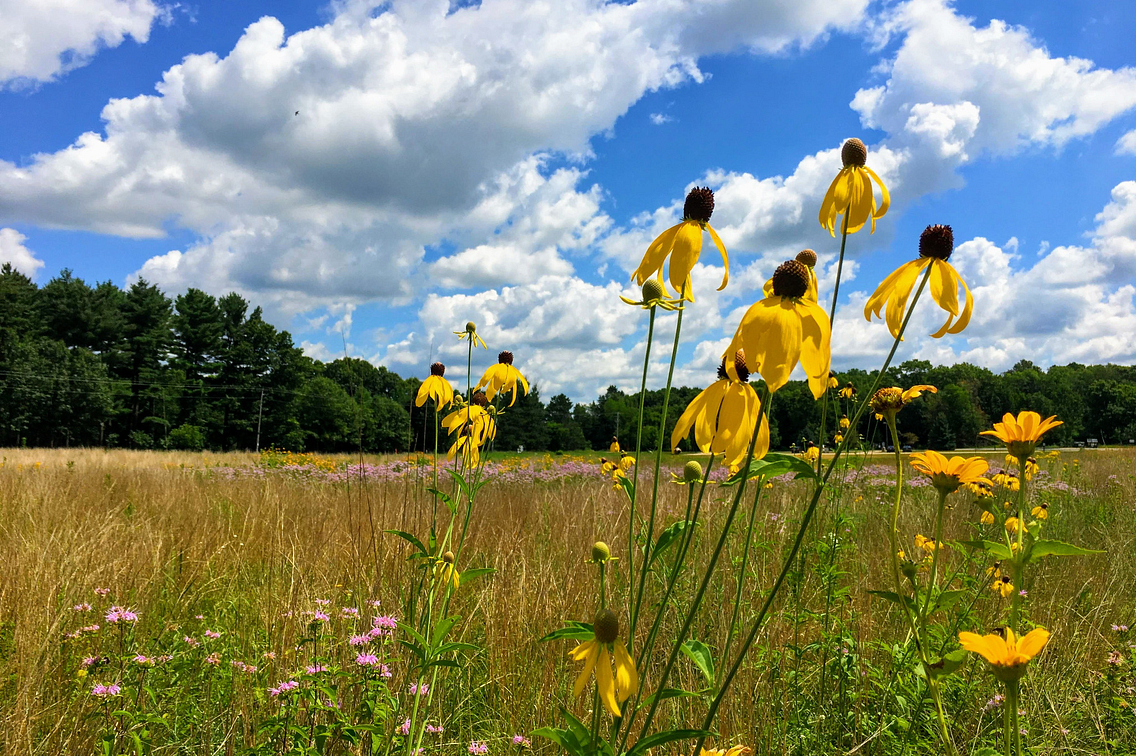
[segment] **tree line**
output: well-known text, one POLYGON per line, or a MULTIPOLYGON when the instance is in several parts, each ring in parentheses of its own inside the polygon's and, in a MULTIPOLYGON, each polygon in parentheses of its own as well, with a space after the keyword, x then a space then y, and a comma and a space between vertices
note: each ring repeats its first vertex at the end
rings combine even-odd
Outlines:
MULTIPOLYGON (((389 452, 434 449, 432 410, 412 406, 420 382, 354 357, 324 363, 304 355, 287 331, 279 331, 236 292, 217 298, 193 287, 173 299, 142 279, 123 290, 108 281, 91 286, 67 270, 40 287, 7 264, 0 268, 0 446, 87 446, 226 450, 276 447, 296 450, 389 452)), ((882 385, 930 384, 939 387, 899 413, 903 443, 945 450, 982 444, 978 433, 1006 413, 1028 408, 1066 421, 1046 437, 1059 445, 1095 437, 1103 443, 1125 443, 1136 436, 1136 367, 1068 364, 1043 370, 1025 360, 1002 374, 965 363, 938 368, 925 361, 908 361, 890 370, 882 385)), ((592 402, 575 404, 562 392, 543 402, 538 385, 501 416, 495 448, 560 451, 609 448, 613 436, 632 446, 640 397, 612 386, 592 402)), ((832 430, 818 438, 822 404, 813 400, 804 382, 791 382, 776 393, 770 409, 772 444, 776 449, 832 441, 832 430)), ((644 395, 643 448, 656 448, 665 392, 651 389, 644 395)), ((701 389, 681 386, 672 391, 663 438, 668 438, 682 409, 701 389)), ((875 374, 852 369, 837 378, 867 392, 875 374)), ((856 430, 868 444, 883 437, 869 412, 856 430)), ((826 426, 836 429, 843 407, 830 405, 826 426)))

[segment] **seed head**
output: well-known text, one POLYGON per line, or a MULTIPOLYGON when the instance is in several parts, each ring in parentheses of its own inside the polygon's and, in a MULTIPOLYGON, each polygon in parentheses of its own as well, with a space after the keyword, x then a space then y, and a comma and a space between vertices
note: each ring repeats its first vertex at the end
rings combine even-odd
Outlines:
POLYGON ((804 249, 796 255, 796 260, 811 268, 815 267, 818 258, 814 250, 808 249, 804 249))
POLYGON ((597 613, 594 623, 594 633, 595 639, 601 643, 609 644, 615 642, 619 636, 619 622, 618 618, 614 612, 608 608, 604 608, 597 613))
MULTIPOLYGON (((741 383, 747 383, 750 375, 746 362, 744 350, 738 349, 735 353, 733 361, 736 373, 741 383)), ((717 375, 720 380, 725 380, 730 377, 726 369, 726 359, 724 355, 717 371, 717 375)))
POLYGON ((476 324, 471 321, 466 323, 465 330, 466 332, 471 334, 476 332, 477 328, 476 324))
POLYGON ((452 551, 446 551, 442 556, 442 561, 448 564, 453 564, 455 560, 455 556, 452 551))
POLYGON ((904 405, 902 394, 902 390, 896 387, 888 387, 877 390, 870 400, 870 405, 875 412, 882 414, 889 412, 898 412, 904 405))
POLYGON ((642 285, 642 296, 644 302, 650 302, 654 300, 660 299, 665 296, 665 291, 663 286, 656 278, 650 278, 642 285))
POLYGON ((591 551, 591 560, 596 563, 600 564, 605 563, 609 560, 611 555, 609 546, 604 541, 598 541, 593 544, 591 551))
POLYGON ((471 398, 471 404, 474 404, 483 407, 487 406, 488 402, 487 397, 484 391, 475 391, 471 398))
POLYGON ((791 298, 798 298, 802 296, 808 291, 809 279, 808 270, 804 264, 796 260, 783 262, 775 271, 772 278, 773 295, 791 298))
POLYGON ((501 351, 498 356, 498 360, 499 364, 513 365, 513 355, 511 351, 501 351))
POLYGON ((842 162, 844 167, 857 166, 865 166, 868 150, 864 143, 859 138, 850 138, 842 146, 841 154, 842 162))
POLYGON ((683 478, 685 482, 692 484, 700 480, 703 475, 703 469, 700 463, 695 460, 691 460, 684 465, 683 472, 683 478))
POLYGON ((430 371, 431 375, 440 377, 444 376, 445 371, 445 367, 443 363, 439 362, 434 362, 431 366, 430 371))
POLYGON ((714 209, 714 199, 713 192, 707 187, 695 187, 688 193, 684 205, 684 219, 696 221, 700 223, 708 223, 714 209))
POLYGON ((919 256, 925 258, 929 257, 945 261, 949 259, 953 250, 953 233, 950 225, 930 225, 925 228, 920 237, 919 244, 919 256))

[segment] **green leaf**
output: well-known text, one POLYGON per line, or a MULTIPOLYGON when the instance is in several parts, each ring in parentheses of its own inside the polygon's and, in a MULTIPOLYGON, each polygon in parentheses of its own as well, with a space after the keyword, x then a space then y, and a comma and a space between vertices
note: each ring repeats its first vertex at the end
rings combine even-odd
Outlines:
POLYGON ((627 756, 636 756, 649 750, 668 743, 680 740, 692 740, 709 734, 706 730, 680 729, 678 730, 668 730, 655 733, 637 741, 627 753, 627 756))
POLYGON ((546 727, 535 730, 532 734, 535 737, 544 738, 553 742, 565 749, 568 753, 579 756, 578 745, 575 739, 569 731, 550 727, 546 727))
POLYGON ((677 521, 666 528, 660 535, 656 541, 649 558, 648 566, 654 562, 665 550, 678 541, 684 532, 688 523, 685 520, 681 521, 677 521))
POLYGON ((680 649, 682 653, 692 660, 705 677, 707 684, 712 686, 714 682, 714 664, 712 654, 708 646, 699 640, 692 638, 683 643, 680 649))
POLYGON ((435 488, 426 488, 427 492, 435 495, 440 499, 441 499, 451 514, 456 514, 456 504, 448 494, 435 488))
POLYGON ((398 530, 385 530, 384 533, 396 535, 411 543, 413 545, 424 555, 428 555, 428 551, 418 538, 412 534, 398 530))
POLYGON ((593 625, 589 623, 570 621, 568 626, 554 631, 539 639, 539 642, 543 642, 561 639, 568 639, 589 640, 594 637, 594 630, 593 625))
POLYGON ((969 591, 959 589, 955 590, 945 590, 940 593, 935 606, 935 611, 949 608, 955 604, 965 596, 969 594, 969 591))
POLYGON ((962 649, 957 649, 945 655, 937 662, 932 662, 929 666, 930 675, 935 678, 940 678, 948 676, 952 674, 956 671, 965 663, 967 655, 966 651, 962 649))
POLYGON ((397 621, 397 627, 408 635, 424 648, 428 648, 430 645, 426 639, 413 627, 402 621, 397 621))
POLYGON ((989 554, 997 559, 1007 560, 1012 558, 1012 551, 1004 544, 987 540, 982 541, 983 547, 989 554))
POLYGON ((460 621, 461 617, 455 615, 439 620, 433 629, 432 638, 434 644, 440 643, 450 631, 456 622, 460 621))
POLYGON ((492 574, 496 572, 495 568, 483 567, 485 568, 475 568, 463 571, 459 573, 459 587, 464 586, 480 577, 492 574))
POLYGON ((1064 556, 1082 556, 1105 553, 1101 551, 1087 549, 1063 542, 1054 540, 1039 540, 1034 542, 1030 554, 1030 561, 1049 555, 1064 556))
POLYGON ((459 642, 449 642, 439 647, 436 652, 437 656, 456 651, 474 651, 479 650, 480 647, 474 644, 459 642))
POLYGON ((790 473, 795 473, 794 479, 803 478, 816 478, 815 473, 808 463, 794 456, 777 453, 769 453, 762 459, 752 461, 746 470, 740 470, 728 478, 722 485, 733 485, 740 481, 744 478, 748 480, 757 478, 766 479, 790 473))

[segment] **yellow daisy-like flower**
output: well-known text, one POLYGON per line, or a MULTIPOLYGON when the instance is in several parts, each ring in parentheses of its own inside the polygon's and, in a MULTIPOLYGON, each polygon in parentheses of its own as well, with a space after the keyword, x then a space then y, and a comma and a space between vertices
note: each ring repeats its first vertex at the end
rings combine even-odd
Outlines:
POLYGON ((700 756, 745 756, 753 751, 749 748, 741 745, 737 745, 725 750, 701 748, 700 756))
POLYGON ((990 525, 994 524, 995 520, 993 513, 988 511, 983 511, 980 517, 980 523, 983 525, 990 525))
POLYGON ((1043 628, 1036 628, 1021 638, 1017 637, 1011 628, 1005 628, 1005 637, 999 634, 989 634, 984 636, 971 632, 959 632, 959 642, 965 650, 980 654, 991 666, 993 672, 998 679, 1004 682, 1010 682, 1020 679, 1025 673, 1028 662, 1041 652, 1048 642, 1051 634, 1043 628))
POLYGON ((808 446, 801 456, 810 463, 814 463, 819 459, 820 449, 812 443, 810 442, 808 446))
POLYGON ((830 375, 828 383, 828 387, 831 389, 837 389, 839 385, 839 382, 835 376, 830 375))
POLYGON ((990 481, 983 477, 989 466, 987 461, 980 457, 965 458, 956 456, 949 459, 944 455, 933 450, 911 454, 910 462, 913 468, 931 478, 932 485, 942 492, 950 494, 965 484, 979 486, 990 485, 990 481))
POLYGON ((839 421, 839 426, 841 430, 847 430, 850 426, 850 422, 849 418, 844 414, 839 421))
POLYGON ((857 389, 850 381, 838 391, 838 396, 843 399, 854 399, 857 395, 857 389))
POLYGON ((529 391, 529 385, 526 379, 513 365, 513 354, 509 351, 501 351, 498 356, 498 363, 487 369, 474 389, 479 391, 485 388, 488 401, 492 401, 498 392, 511 394, 509 406, 513 406, 517 397, 517 392, 518 383, 526 396, 529 391))
POLYGON ((1048 517, 1048 504, 1044 502, 1041 502, 1031 510, 1031 515, 1039 520, 1046 520, 1048 517))
POLYGON ((584 661, 584 667, 575 681, 573 694, 576 698, 583 693, 589 679, 594 671, 600 699, 612 717, 621 717, 619 703, 627 700, 638 687, 638 675, 635 665, 619 635, 619 621, 614 612, 606 608, 600 610, 595 619, 593 638, 578 645, 569 653, 573 661, 584 661), (612 673, 612 660, 615 664, 615 674, 612 673))
POLYGON ((839 433, 834 435, 834 443, 838 445, 842 443, 844 439, 843 435, 839 433))
POLYGON ((843 167, 832 182, 822 202, 818 217, 819 223, 834 237, 837 224, 837 217, 844 214, 847 233, 856 233, 870 220, 873 234, 876 221, 886 213, 890 204, 890 197, 886 187, 878 175, 866 166, 867 148, 861 140, 854 138, 846 141, 842 147, 841 154, 843 167), (881 201, 877 209, 873 188, 873 180, 881 191, 881 201))
POLYGON ((894 418, 895 414, 914 399, 920 397, 924 392, 937 393, 937 388, 933 386, 920 384, 905 390, 895 387, 887 387, 877 390, 868 403, 877 414, 877 419, 882 421, 886 417, 894 418))
POLYGON ((433 400, 435 408, 439 409, 452 403, 454 394, 452 387, 448 381, 444 379, 445 366, 440 362, 436 362, 431 365, 431 375, 421 384, 416 396, 415 405, 421 408, 428 399, 433 400))
POLYGON ((864 315, 867 321, 879 316, 886 305, 885 321, 893 337, 898 337, 905 313, 908 299, 922 271, 931 265, 929 282, 932 299, 949 314, 947 320, 939 330, 930 335, 937 339, 948 333, 957 335, 968 325, 973 309, 973 297, 967 285, 948 261, 953 249, 953 234, 949 225, 927 226, 920 237, 918 258, 901 266, 884 279, 865 304, 864 315), (957 289, 961 286, 965 293, 965 303, 960 312, 957 289))
POLYGON ((1024 466, 1025 477, 1027 481, 1031 480, 1040 470, 1037 460, 1032 457, 1028 457, 1024 466))
POLYGON ((1020 489, 1020 481, 1018 477, 1013 475, 1009 475, 1004 473, 998 473, 993 476, 993 483, 1008 490, 1015 492, 1020 489))
POLYGON ((623 454, 620 459, 619 463, 619 468, 625 473, 635 466, 636 460, 634 456, 627 454, 623 454))
POLYGON ((991 590, 998 594, 1004 599, 1011 597, 1015 590, 1015 588, 1010 577, 1006 575, 999 575, 991 585, 991 590))
POLYGON ((486 344, 477 333, 477 325, 471 321, 467 323, 464 330, 453 332, 454 334, 459 336, 459 340, 469 339, 475 346, 479 345, 486 350, 487 348, 486 344))
POLYGON ((609 451, 612 452, 617 453, 621 452, 621 448, 617 437, 613 435, 611 442, 609 446, 609 451))
POLYGON ((435 563, 434 573, 435 579, 440 580, 443 584, 450 583, 455 591, 459 588, 460 575, 454 564, 455 557, 452 551, 446 551, 435 563))
MULTIPOLYGON (((672 286, 688 301, 694 302, 690 281, 690 272, 698 261, 702 248, 703 230, 707 231, 721 254, 725 268, 723 280, 718 290, 724 289, 728 282, 728 258, 727 251, 717 233, 709 224, 714 207, 713 192, 708 188, 694 187, 686 197, 682 222, 665 230, 649 245, 639 266, 632 275, 634 280, 640 285, 653 276, 657 276, 659 283, 663 282, 663 268, 669 256, 669 278, 672 286)), ((666 296, 665 284, 663 290, 666 296)))
MULTIPOLYGON (((773 274, 773 294, 752 305, 744 315, 725 354, 733 355, 740 349, 744 351, 750 372, 758 372, 765 380, 770 392, 774 392, 784 386, 798 362, 803 366, 814 398, 820 399, 826 388, 831 356, 830 351, 831 328, 827 314, 813 301, 806 298, 809 282, 807 265, 795 260, 782 263, 773 274)), ((726 370, 733 371, 733 361, 728 361, 726 370)))
POLYGON ((1010 413, 1005 414, 1001 423, 995 423, 993 430, 982 431, 981 435, 991 435, 1005 443, 1010 454, 1020 460, 1030 457, 1043 434, 1052 428, 1062 425, 1063 421, 1056 420, 1055 415, 1042 420, 1039 413, 1031 411, 1022 411, 1016 418, 1010 413))
MULTIPOLYGON (((818 302, 818 288, 815 267, 817 260, 817 254, 812 249, 804 249, 796 255, 795 260, 803 264, 807 270, 809 281, 808 288, 802 297, 813 302, 818 302)), ((774 296, 772 277, 763 284, 763 295, 767 297, 774 296)), ((836 388, 838 383, 834 377, 830 376, 828 380, 829 388, 836 388)))
POLYGON ((1011 534, 1016 534, 1022 531, 1023 527, 1021 521, 1016 517, 1011 516, 1007 518, 1004 524, 1004 527, 1007 532, 1011 534))
POLYGON ((479 461, 480 448, 489 440, 495 437, 496 427, 494 416, 483 405, 486 400, 484 392, 474 392, 474 402, 462 406, 443 418, 442 425, 449 434, 457 435, 447 454, 447 459, 453 459, 457 453, 461 453, 469 466, 476 466, 479 461))
POLYGON ((933 553, 937 548, 937 544, 935 540, 931 538, 927 538, 920 534, 917 534, 914 539, 915 546, 928 554, 933 553))
MULTIPOLYGON (((733 371, 737 379, 729 377, 724 359, 718 370, 719 379, 698 394, 689 404, 676 423, 671 439, 671 446, 674 450, 693 428, 696 443, 700 451, 723 455, 726 466, 739 465, 744 460, 760 409, 760 399, 748 382, 749 375, 744 354, 739 350, 734 357, 733 371)), ((754 450, 754 459, 762 459, 769 450, 769 428, 767 419, 762 412, 761 424, 754 450)))

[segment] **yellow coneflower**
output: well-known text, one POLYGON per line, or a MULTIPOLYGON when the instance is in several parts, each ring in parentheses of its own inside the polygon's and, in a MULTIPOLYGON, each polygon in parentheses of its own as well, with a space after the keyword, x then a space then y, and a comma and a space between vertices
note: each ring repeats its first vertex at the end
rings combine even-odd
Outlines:
POLYGON ((949 316, 939 330, 930 335, 937 339, 948 333, 958 334, 968 325, 973 309, 973 297, 967 285, 948 261, 953 249, 953 234, 949 225, 927 226, 920 237, 918 258, 901 266, 884 279, 865 304, 864 314, 867 321, 879 316, 886 305, 885 319, 892 336, 898 338, 906 309, 906 304, 920 274, 926 266, 931 266, 929 285, 932 297, 949 316), (961 286, 965 293, 965 304, 960 312, 957 289, 961 286))
POLYGON ((741 745, 737 745, 725 750, 702 748, 699 756, 743 756, 752 752, 750 748, 741 745))
POLYGON ((662 283, 664 266, 669 256, 669 278, 672 286, 688 301, 694 302, 690 281, 690 272, 698 261, 701 251, 703 239, 703 230, 707 231, 721 254, 725 268, 723 280, 718 290, 724 289, 728 282, 728 257, 726 249, 717 233, 709 224, 714 207, 713 192, 707 187, 696 187, 688 193, 685 201, 683 219, 680 223, 667 229, 654 239, 646 251, 639 266, 632 275, 639 286, 654 275, 662 283))
POLYGON ((1028 457, 1025 463, 1024 468, 1025 477, 1027 481, 1031 480, 1040 470, 1039 466, 1036 459, 1032 457, 1028 457))
POLYGON ((850 426, 850 420, 846 415, 842 415, 839 421, 839 426, 841 430, 847 430, 850 426))
MULTIPOLYGON (((803 297, 813 302, 818 302, 818 288, 815 267, 817 260, 817 254, 812 249, 804 249, 796 255, 795 260, 803 264, 807 270, 809 280, 808 287, 803 297)), ((774 295, 772 277, 763 284, 763 295, 767 297, 774 295)), ((835 388, 839 383, 831 375, 828 380, 829 388, 835 388)))
POLYGON ((963 458, 956 456, 949 459, 933 449, 928 451, 912 454, 910 459, 911 465, 914 469, 930 477, 933 486, 942 492, 948 494, 952 493, 965 484, 980 486, 989 485, 990 481, 981 476, 988 470, 988 462, 980 457, 963 458))
POLYGON ((999 594, 1003 599, 1011 597, 1016 590, 1009 575, 999 575, 991 585, 991 590, 999 594))
POLYGON ((1031 515, 1039 520, 1046 520, 1048 517, 1048 504, 1042 501, 1031 510, 1031 515))
POLYGON ((446 551, 435 563, 434 573, 435 579, 440 580, 443 584, 450 583, 455 591, 458 589, 460 581, 460 575, 454 564, 455 560, 454 554, 450 551, 446 551))
POLYGON ((938 547, 937 542, 932 538, 926 538, 921 534, 917 534, 914 539, 915 546, 928 554, 933 553, 938 547))
POLYGON ((619 468, 625 472, 625 473, 635 466, 636 460, 634 456, 624 453, 623 453, 619 462, 619 468))
POLYGON ((807 447, 802 456, 805 460, 811 463, 815 463, 819 458, 820 450, 816 445, 811 442, 809 442, 807 447))
POLYGON ((818 218, 820 224, 834 237, 837 224, 837 217, 844 214, 847 233, 856 233, 870 220, 873 234, 875 227, 875 222, 887 212, 890 202, 888 190, 877 174, 865 165, 869 150, 860 139, 852 138, 843 143, 841 154, 843 167, 831 183, 822 202, 818 218), (881 192, 881 201, 877 209, 873 188, 873 180, 881 192))
POLYGON ((979 635, 972 632, 959 632, 959 640, 963 649, 979 654, 990 664, 992 671, 998 679, 1004 682, 1011 682, 1020 679, 1025 673, 1028 662, 1044 649, 1050 637, 1050 633, 1043 628, 1036 628, 1021 638, 1017 637, 1012 629, 1004 628, 1005 636, 998 634, 979 635))
MULTIPOLYGON (((757 420, 761 404, 758 395, 748 383, 749 374, 744 353, 740 350, 734 353, 732 371, 728 371, 725 358, 718 370, 719 379, 698 394, 689 404, 676 423, 671 439, 671 448, 675 449, 693 428, 696 443, 701 452, 724 455, 724 464, 732 466, 744 460, 757 420)), ((754 459, 762 459, 769 450, 769 422, 762 412, 761 423, 754 449, 754 459)))
POLYGON ((851 382, 847 382, 838 392, 839 397, 843 399, 854 399, 857 395, 857 389, 851 382))
POLYGON ((431 365, 431 374, 420 386, 416 396, 415 405, 421 408, 428 399, 433 400, 436 409, 440 409, 452 403, 454 393, 452 387, 448 381, 444 379, 445 366, 440 362, 436 362, 431 365))
POLYGON ((1004 524, 1004 527, 1007 532, 1011 534, 1016 534, 1022 531, 1023 527, 1021 521, 1016 517, 1012 516, 1007 518, 1004 524))
MULTIPOLYGON (((831 328, 827 314, 814 302, 806 298, 809 282, 807 266, 793 259, 781 264, 773 274, 773 294, 752 305, 744 315, 724 355, 733 355, 740 349, 744 351, 750 372, 758 372, 765 380, 770 393, 784 386, 799 361, 804 369, 814 398, 819 399, 825 391, 831 356, 830 351, 831 328)), ((733 370, 733 362, 727 362, 727 370, 733 370)))
POLYGON ((477 325, 471 321, 467 323, 464 330, 453 332, 454 334, 459 336, 459 341, 468 338, 475 346, 479 344, 482 348, 487 349, 486 344, 477 333, 477 325))
POLYGON ((594 672, 601 701, 613 717, 621 717, 619 703, 627 700, 638 687, 638 675, 635 665, 619 635, 619 621, 614 612, 606 608, 600 610, 595 619, 592 639, 579 644, 569 654, 574 661, 584 661, 584 667, 575 681, 573 694, 576 698, 583 693, 589 679, 594 672), (615 674, 613 678, 612 663, 614 658, 615 674))
POLYGON ((877 419, 882 420, 889 417, 893 419, 898 411, 911 401, 920 396, 925 392, 937 393, 937 387, 921 384, 913 386, 906 390, 895 387, 887 387, 879 389, 874 393, 869 402, 871 407, 877 414, 877 419))
POLYGON ((844 439, 843 435, 839 433, 834 435, 834 443, 838 445, 842 443, 844 439))
POLYGON ((511 395, 509 406, 513 406, 517 397, 517 392, 518 383, 526 396, 529 391, 529 385, 526 379, 513 365, 513 352, 505 350, 498 354, 498 363, 487 369, 474 389, 478 391, 485 388, 488 401, 493 401, 494 397, 498 392, 507 393, 511 395))
POLYGON ((1038 412, 1022 411, 1016 418, 1010 413, 1005 414, 1001 423, 996 423, 993 430, 984 431, 980 434, 993 436, 1005 443, 1010 454, 1020 460, 1030 457, 1041 438, 1047 431, 1062 424, 1055 415, 1042 420, 1038 412))
POLYGON ((609 452, 617 453, 621 453, 621 448, 617 437, 613 436, 610 443, 609 448, 609 452))
POLYGON ((1009 475, 1004 473, 999 473, 994 475, 992 479, 993 483, 1001 487, 1015 492, 1020 489, 1020 481, 1018 477, 1013 475, 1009 475))
POLYGON ((829 389, 837 389, 839 386, 839 382, 835 376, 830 375, 829 379, 828 384, 829 389))
POLYGON ((980 523, 983 525, 991 525, 995 523, 995 518, 992 512, 988 511, 983 511, 980 517, 980 523))
POLYGON ((457 435, 447 454, 447 459, 453 459, 456 453, 461 453, 470 467, 476 466, 479 461, 480 448, 489 440, 495 437, 496 425, 494 417, 485 407, 486 398, 484 392, 475 392, 472 402, 453 411, 441 421, 446 432, 457 435))

